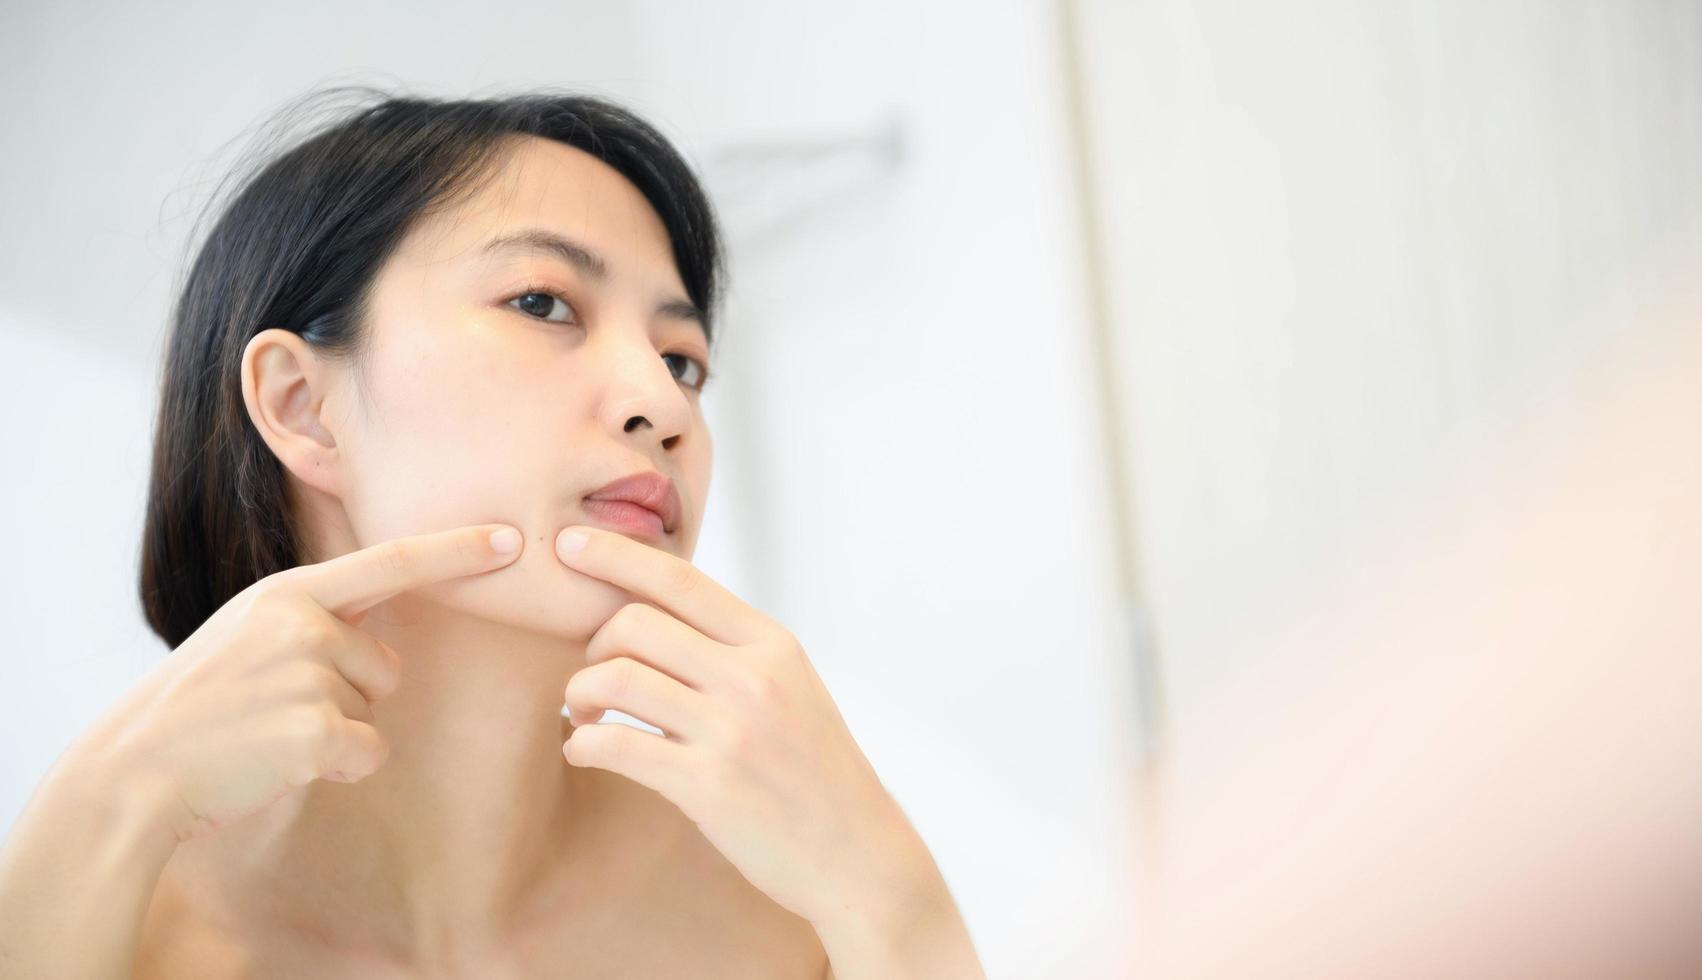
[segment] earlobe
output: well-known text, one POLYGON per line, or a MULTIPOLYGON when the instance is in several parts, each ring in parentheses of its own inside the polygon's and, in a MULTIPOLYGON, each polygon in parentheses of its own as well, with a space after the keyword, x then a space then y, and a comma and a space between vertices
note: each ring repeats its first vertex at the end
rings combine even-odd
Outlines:
POLYGON ((338 442, 320 418, 330 378, 324 361, 306 341, 286 330, 271 327, 253 336, 244 351, 241 367, 242 394, 250 420, 266 444, 287 470, 306 484, 327 493, 340 497, 338 442))

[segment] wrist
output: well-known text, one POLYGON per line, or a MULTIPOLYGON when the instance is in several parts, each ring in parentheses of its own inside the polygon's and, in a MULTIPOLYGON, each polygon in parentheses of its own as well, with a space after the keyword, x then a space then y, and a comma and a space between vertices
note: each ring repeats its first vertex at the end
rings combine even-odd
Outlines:
POLYGON ((182 802, 163 777, 150 770, 79 742, 56 759, 43 781, 44 791, 63 801, 69 810, 118 845, 150 857, 169 858, 182 839, 176 825, 182 802))
POLYGON ((830 963, 830 980, 857 980, 861 978, 951 980, 986 980, 965 924, 942 879, 932 891, 890 896, 886 902, 848 903, 840 915, 815 926, 830 963))
POLYGON ((838 879, 826 911, 811 919, 830 961, 832 980, 854 980, 859 977, 984 978, 965 924, 934 859, 919 836, 905 820, 904 833, 888 838, 886 847, 862 853, 856 874, 838 879))

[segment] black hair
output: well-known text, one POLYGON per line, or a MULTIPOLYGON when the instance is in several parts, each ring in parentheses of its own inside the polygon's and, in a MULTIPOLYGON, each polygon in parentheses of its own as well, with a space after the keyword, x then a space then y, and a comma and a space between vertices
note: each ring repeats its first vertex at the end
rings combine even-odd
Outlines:
POLYGON ((177 295, 164 354, 140 559, 139 590, 145 616, 152 630, 174 650, 228 600, 259 579, 302 563, 306 553, 290 508, 283 468, 250 421, 241 393, 240 365, 248 341, 265 328, 287 328, 328 357, 351 360, 357 371, 369 333, 363 328, 372 285, 384 262, 419 220, 453 204, 497 172, 516 136, 552 139, 594 155, 635 185, 656 211, 669 237, 678 273, 711 341, 724 261, 720 231, 706 195, 686 160, 654 126, 603 96, 539 90, 503 97, 455 100, 399 96, 361 85, 312 91, 274 118, 280 124, 352 93, 356 105, 323 123, 285 152, 273 154, 240 183, 200 246, 177 295))

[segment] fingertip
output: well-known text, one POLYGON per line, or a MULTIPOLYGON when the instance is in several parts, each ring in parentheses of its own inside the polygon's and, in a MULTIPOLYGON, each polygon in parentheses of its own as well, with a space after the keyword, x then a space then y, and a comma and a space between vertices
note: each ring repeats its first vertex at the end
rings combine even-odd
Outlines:
POLYGON ((565 557, 570 556, 583 549, 589 541, 590 536, 586 529, 577 525, 564 528, 556 537, 556 548, 558 555, 565 557))
POLYGON ((517 529, 510 526, 502 525, 495 530, 491 532, 489 539, 491 548, 496 554, 504 556, 512 556, 520 552, 523 542, 523 537, 517 529))

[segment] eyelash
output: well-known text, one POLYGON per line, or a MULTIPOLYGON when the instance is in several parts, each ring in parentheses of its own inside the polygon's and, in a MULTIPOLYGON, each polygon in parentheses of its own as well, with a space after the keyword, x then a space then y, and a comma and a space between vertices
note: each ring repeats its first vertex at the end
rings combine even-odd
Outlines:
MULTIPOLYGON (((567 298, 554 288, 539 284, 531 284, 523 287, 508 298, 505 304, 513 304, 515 300, 534 294, 546 295, 557 300, 577 315, 577 310, 567 298)), ((672 352, 663 356, 676 356, 683 357, 699 366, 702 380, 695 386, 688 386, 699 392, 703 391, 713 376, 708 364, 701 359, 679 352, 672 352)), ((547 323, 563 323, 563 321, 554 321, 532 315, 520 310, 516 307, 511 307, 532 319, 547 323)))

